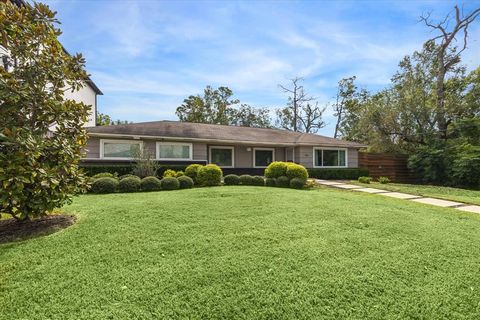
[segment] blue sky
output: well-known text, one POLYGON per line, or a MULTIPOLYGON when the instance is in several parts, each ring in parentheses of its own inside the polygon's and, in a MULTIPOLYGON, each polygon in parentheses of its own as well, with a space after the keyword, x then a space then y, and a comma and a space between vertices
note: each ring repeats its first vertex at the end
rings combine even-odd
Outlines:
MULTIPOLYGON (((323 104, 333 100, 337 82, 343 77, 356 75, 360 86, 372 91, 385 87, 396 70, 398 63, 403 56, 421 48, 422 43, 432 35, 428 29, 418 22, 419 15, 432 10, 432 17, 442 17, 452 9, 456 2, 450 1, 328 1, 191 1, 53 1, 46 1, 58 14, 63 32, 61 41, 70 52, 82 52, 87 60, 87 68, 92 78, 104 93, 98 100, 98 110, 115 118, 137 122, 167 119, 176 119, 175 110, 188 95, 201 93, 206 85, 231 87, 238 99, 253 106, 274 108, 284 106, 287 98, 278 87, 278 83, 286 84, 291 77, 300 76, 305 78, 304 87, 323 104)), ((471 68, 478 65, 480 60, 480 20, 470 30, 470 47, 464 57, 465 64, 471 68)), ((319 134, 332 135, 334 123, 331 110, 327 109, 325 120, 330 124, 319 134)), ((480 5, 480 1, 469 1, 464 4, 465 12, 480 5)))

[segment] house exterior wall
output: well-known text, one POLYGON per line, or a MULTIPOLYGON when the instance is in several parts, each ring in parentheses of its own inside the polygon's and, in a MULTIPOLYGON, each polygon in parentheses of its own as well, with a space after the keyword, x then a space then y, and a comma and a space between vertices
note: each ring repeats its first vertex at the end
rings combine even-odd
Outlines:
MULTIPOLYGON (((205 142, 192 142, 193 148, 193 160, 198 160, 209 161, 209 150, 211 146, 228 147, 234 147, 234 168, 254 168, 253 156, 255 145, 235 144, 209 144, 205 142)), ((323 146, 297 146, 294 148, 295 162, 300 164, 308 168, 313 168, 313 153, 314 147, 320 148, 323 146)), ((100 142, 101 138, 97 137, 90 137, 85 148, 87 159, 100 159, 100 142)), ((347 152, 347 161, 348 167, 354 168, 358 167, 358 150, 354 148, 349 148, 347 152)), ((289 149, 290 152, 292 148, 280 147, 270 147, 275 149, 275 161, 285 161, 285 150, 289 149)), ((157 140, 150 140, 139 140, 144 142, 144 147, 155 155, 156 153, 156 144, 157 140)), ((267 146, 258 146, 258 148, 270 148, 267 146)), ((104 138, 110 140, 116 140, 113 138, 104 138)), ((178 142, 179 140, 172 140, 172 142, 178 142)), ((117 139, 121 141, 126 139, 117 139)))
POLYGON ((72 99, 78 102, 82 102, 90 106, 89 117, 88 115, 88 120, 85 124, 85 126, 90 127, 96 125, 96 107, 97 109, 96 100, 96 93, 86 82, 83 87, 78 91, 73 92, 66 90, 63 96, 67 99, 72 99))

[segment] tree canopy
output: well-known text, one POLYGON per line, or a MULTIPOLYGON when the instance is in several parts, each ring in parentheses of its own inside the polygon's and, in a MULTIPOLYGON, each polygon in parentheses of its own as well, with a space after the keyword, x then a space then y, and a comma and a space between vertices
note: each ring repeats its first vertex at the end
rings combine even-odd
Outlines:
POLYGON ((8 2, 0 2, 0 44, 5 50, 1 51, 0 80, 0 182, 2 189, 0 196, 0 213, 7 213, 20 220, 43 215, 67 203, 73 194, 84 191, 86 187, 85 179, 78 167, 78 163, 82 156, 82 148, 86 142, 86 135, 83 125, 87 120, 90 106, 64 98, 64 91, 77 91, 84 85, 87 75, 84 69, 85 59, 79 54, 71 56, 67 54, 56 38, 61 34, 55 14, 46 5, 39 3, 18 7, 8 2))

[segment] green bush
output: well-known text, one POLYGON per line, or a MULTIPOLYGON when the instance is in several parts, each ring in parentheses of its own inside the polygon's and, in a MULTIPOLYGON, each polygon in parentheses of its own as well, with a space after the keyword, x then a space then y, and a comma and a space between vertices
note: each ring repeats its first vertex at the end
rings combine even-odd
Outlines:
POLYGON ((197 181, 198 170, 203 167, 203 165, 197 164, 190 164, 185 170, 185 175, 191 177, 195 184, 199 183, 197 181))
POLYGON ((168 170, 164 171, 163 175, 164 179, 166 177, 177 177, 177 174, 175 170, 171 169, 166 169, 168 170))
POLYGON ((193 179, 187 176, 180 176, 176 179, 179 181, 180 189, 185 189, 192 188, 194 184, 193 179))
POLYGON ((390 183, 390 179, 387 177, 382 176, 378 178, 378 182, 382 184, 386 184, 390 183))
POLYGON ((109 172, 103 172, 101 173, 96 174, 91 178, 95 179, 107 177, 112 178, 117 178, 117 175, 115 174, 113 174, 109 172))
POLYGON ((275 187, 277 183, 276 178, 266 178, 265 183, 265 185, 271 187, 275 187))
POLYGON ((122 179, 119 183, 118 188, 120 192, 136 192, 140 190, 141 183, 141 179, 138 177, 129 177, 122 179))
POLYGON ((305 185, 306 180, 305 180, 301 178, 292 178, 290 181, 290 187, 293 188, 298 189, 302 189, 305 185))
POLYGON ((197 177, 197 181, 199 185, 204 186, 213 186, 220 185, 221 183, 221 179, 223 174, 221 168, 214 164, 208 164, 208 165, 200 167, 198 170, 197 177))
POLYGON ((285 187, 285 188, 290 186, 290 179, 286 176, 281 176, 277 178, 276 179, 276 186, 279 187, 285 187))
POLYGON ((149 176, 144 178, 141 180, 141 190, 144 191, 156 191, 161 190, 161 182, 157 177, 153 176, 149 176))
POLYGON ((318 179, 333 180, 355 180, 362 176, 369 176, 369 170, 365 168, 310 168, 306 170, 308 171, 309 177, 318 179))
POLYGON ((286 176, 290 179, 297 178, 301 179, 305 182, 307 181, 308 177, 308 172, 304 166, 298 164, 292 163, 288 163, 287 167, 286 176))
POLYGON ((138 176, 131 174, 126 174, 121 176, 120 175, 119 180, 121 180, 128 177, 138 178, 138 176))
POLYGON ((259 186, 265 186, 265 181, 264 177, 260 176, 254 176, 252 180, 252 185, 259 186))
POLYGON ((239 176, 240 184, 243 185, 253 185, 254 182, 252 181, 254 180, 253 176, 246 174, 239 176))
POLYGON ((224 184, 227 185, 239 185, 240 183, 240 177, 237 175, 233 174, 229 174, 224 177, 224 184))
POLYGON ((96 193, 112 193, 116 192, 119 185, 119 183, 117 179, 110 177, 103 177, 97 179, 92 183, 91 188, 91 192, 96 193))
POLYGON ((177 178, 185 175, 184 172, 180 170, 181 171, 177 171, 176 174, 176 176, 177 178))
POLYGON ((367 176, 362 176, 358 178, 358 182, 367 184, 371 184, 370 183, 372 180, 372 178, 367 176))
POLYGON ((451 168, 451 179, 454 184, 460 186, 464 186, 473 187, 477 188, 480 187, 480 146, 474 146, 465 144, 457 147, 456 159, 452 161, 451 168))
POLYGON ((161 189, 164 190, 176 190, 180 188, 180 183, 178 179, 174 177, 166 177, 161 180, 161 189))
POLYGON ((277 161, 270 163, 265 170, 264 175, 265 173, 265 177, 270 178, 277 178, 281 176, 286 176, 288 163, 284 162, 277 161))

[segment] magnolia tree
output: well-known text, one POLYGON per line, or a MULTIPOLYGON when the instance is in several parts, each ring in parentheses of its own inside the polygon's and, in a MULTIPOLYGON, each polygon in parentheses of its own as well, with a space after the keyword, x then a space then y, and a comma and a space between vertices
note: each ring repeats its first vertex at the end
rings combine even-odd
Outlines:
POLYGON ((86 133, 81 126, 88 118, 88 105, 64 98, 64 92, 80 90, 87 76, 84 67, 85 59, 79 54, 71 57, 63 48, 56 38, 62 33, 57 27, 59 23, 55 18, 55 14, 45 5, 38 3, 17 7, 7 2, 0 2, 0 185, 0 212, 9 214, 19 220, 23 220, 44 215, 52 210, 69 202, 73 194, 84 191, 86 187, 86 179, 79 170, 78 165, 86 139, 86 133))

